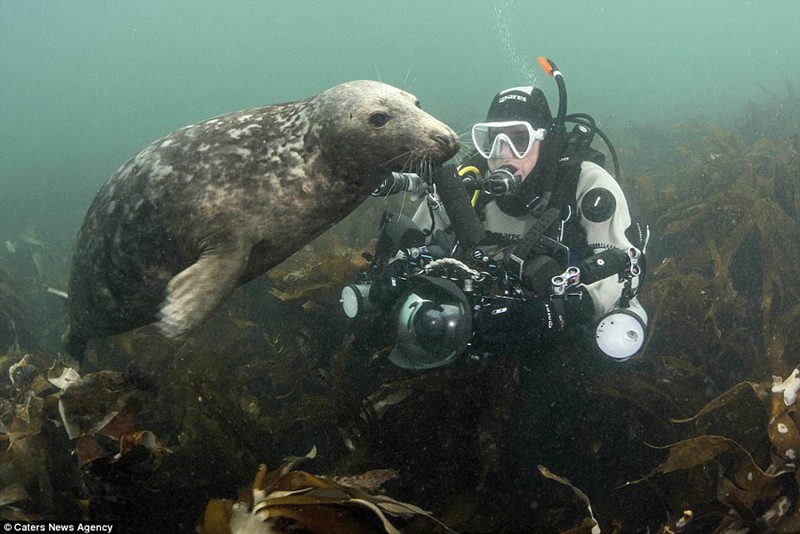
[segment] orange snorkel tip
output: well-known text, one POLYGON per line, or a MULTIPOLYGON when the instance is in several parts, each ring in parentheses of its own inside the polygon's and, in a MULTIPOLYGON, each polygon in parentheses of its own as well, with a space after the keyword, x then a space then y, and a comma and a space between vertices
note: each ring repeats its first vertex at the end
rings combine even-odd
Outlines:
POLYGON ((550 130, 564 131, 565 126, 567 103, 567 96, 566 89, 562 73, 558 69, 554 62, 542 56, 538 56, 537 61, 548 76, 553 77, 557 83, 559 95, 559 101, 558 112, 552 125, 550 130))
POLYGON ((554 72, 556 69, 555 65, 548 59, 542 56, 537 56, 537 60, 541 67, 547 75, 552 77, 554 72))

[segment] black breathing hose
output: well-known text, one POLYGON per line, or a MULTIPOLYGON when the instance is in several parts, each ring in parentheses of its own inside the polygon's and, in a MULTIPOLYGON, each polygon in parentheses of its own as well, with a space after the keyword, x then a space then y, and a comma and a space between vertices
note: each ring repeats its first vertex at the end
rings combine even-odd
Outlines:
POLYGON ((452 166, 446 166, 434 175, 433 180, 436 186, 436 190, 440 197, 447 211, 454 233, 461 244, 468 248, 478 244, 485 236, 484 230, 475 210, 471 204, 469 192, 465 188, 461 178, 452 166))

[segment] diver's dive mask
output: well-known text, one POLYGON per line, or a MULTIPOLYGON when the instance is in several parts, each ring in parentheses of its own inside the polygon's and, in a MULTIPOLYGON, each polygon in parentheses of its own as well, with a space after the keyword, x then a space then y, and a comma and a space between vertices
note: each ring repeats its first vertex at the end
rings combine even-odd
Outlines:
POLYGON ((472 129, 472 137, 473 143, 478 152, 486 159, 494 158, 498 159, 502 157, 506 148, 505 156, 520 159, 525 158, 530 152, 535 142, 543 140, 547 129, 540 128, 535 129, 526 121, 503 121, 501 122, 489 122, 475 124, 472 129))

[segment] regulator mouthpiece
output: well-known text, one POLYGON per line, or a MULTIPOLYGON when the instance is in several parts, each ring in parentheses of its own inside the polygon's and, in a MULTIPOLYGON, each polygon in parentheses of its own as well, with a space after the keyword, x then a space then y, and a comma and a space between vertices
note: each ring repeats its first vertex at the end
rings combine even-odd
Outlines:
POLYGON ((494 196, 505 196, 514 195, 518 190, 522 181, 505 167, 503 167, 491 172, 483 181, 484 189, 484 193, 494 196))

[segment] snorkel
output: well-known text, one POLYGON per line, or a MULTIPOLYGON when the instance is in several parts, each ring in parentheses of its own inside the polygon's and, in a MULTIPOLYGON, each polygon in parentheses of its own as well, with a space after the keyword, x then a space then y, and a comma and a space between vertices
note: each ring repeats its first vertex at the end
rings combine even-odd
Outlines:
POLYGON ((567 93, 564 78, 553 61, 544 57, 540 56, 536 59, 547 75, 553 77, 557 84, 559 95, 559 105, 557 114, 550 129, 557 134, 566 135, 566 122, 575 123, 569 143, 574 152, 580 152, 588 149, 596 133, 602 139, 608 148, 613 161, 616 181, 621 182, 621 173, 617 154, 610 140, 602 130, 597 126, 593 117, 584 113, 578 113, 566 116, 567 104, 567 93))
POLYGON ((550 131, 555 134, 563 134, 565 131, 565 127, 567 103, 567 93, 563 75, 558 69, 554 62, 542 56, 538 56, 537 60, 540 65, 546 74, 554 78, 557 85, 559 96, 559 102, 557 114, 550 127, 550 131))

